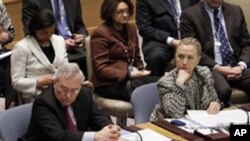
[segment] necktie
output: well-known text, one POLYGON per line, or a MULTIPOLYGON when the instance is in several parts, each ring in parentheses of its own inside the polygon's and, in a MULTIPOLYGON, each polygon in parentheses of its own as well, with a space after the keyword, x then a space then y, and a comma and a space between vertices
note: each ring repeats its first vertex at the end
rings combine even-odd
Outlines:
POLYGON ((76 129, 75 125, 74 125, 71 117, 68 110, 68 106, 65 106, 64 108, 64 112, 67 125, 68 129, 71 131, 75 131, 76 129))
POLYGON ((64 39, 66 39, 70 38, 70 36, 67 32, 63 23, 61 19, 60 9, 59 0, 54 0, 54 5, 55 15, 57 23, 57 26, 58 34, 64 37, 64 39))
POLYGON ((222 58, 223 65, 227 66, 232 65, 236 64, 235 63, 235 61, 233 57, 233 53, 230 49, 228 38, 226 37, 225 32, 218 16, 218 11, 219 13, 218 9, 215 9, 213 14, 214 16, 214 20, 215 34, 216 38, 220 43, 221 44, 220 49, 221 54, 222 58))
POLYGON ((177 9, 177 5, 176 0, 168 0, 170 4, 171 12, 172 10, 173 14, 176 24, 178 23, 179 17, 179 13, 177 9))

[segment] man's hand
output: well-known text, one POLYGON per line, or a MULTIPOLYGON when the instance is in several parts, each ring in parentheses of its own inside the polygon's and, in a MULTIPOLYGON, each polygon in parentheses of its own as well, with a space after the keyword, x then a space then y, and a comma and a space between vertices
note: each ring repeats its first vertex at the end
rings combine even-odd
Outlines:
POLYGON ((235 72, 235 75, 228 75, 227 78, 229 80, 237 80, 241 78, 243 70, 241 66, 236 66, 231 69, 235 72))
POLYGON ((135 70, 131 72, 130 73, 130 77, 132 78, 136 78, 149 75, 151 72, 152 71, 144 70, 135 70))
POLYGON ((184 70, 181 70, 181 68, 178 72, 176 82, 177 85, 182 86, 184 85, 187 80, 191 77, 191 74, 190 74, 184 70))
POLYGON ((66 39, 65 41, 67 49, 71 50, 72 49, 76 48, 75 43, 75 41, 73 39, 69 38, 70 39, 66 39))
POLYGON ((76 48, 77 47, 84 47, 85 43, 85 36, 81 34, 74 33, 72 37, 73 41, 74 40, 76 48))
POLYGON ((179 45, 180 41, 181 40, 173 39, 171 43, 171 45, 174 49, 175 48, 179 45))
POLYGON ((211 114, 217 114, 219 111, 221 107, 220 103, 215 101, 211 102, 207 110, 208 113, 211 114))
POLYGON ((119 141, 120 134, 120 130, 121 130, 119 126, 115 125, 109 125, 107 126, 106 126, 101 130, 97 132, 96 133, 94 139, 94 141, 119 141))
POLYGON ((242 69, 240 66, 231 67, 229 66, 217 66, 215 69, 220 73, 226 77, 227 77, 228 80, 235 80, 239 79, 242 75, 243 70, 242 69))

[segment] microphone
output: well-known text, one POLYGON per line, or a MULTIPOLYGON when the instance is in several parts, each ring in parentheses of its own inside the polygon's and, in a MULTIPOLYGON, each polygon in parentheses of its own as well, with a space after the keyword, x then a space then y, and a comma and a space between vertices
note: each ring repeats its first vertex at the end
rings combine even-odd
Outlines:
POLYGON ((249 116, 248 111, 241 106, 237 104, 235 106, 239 109, 240 109, 246 113, 247 115, 247 125, 249 125, 249 116))

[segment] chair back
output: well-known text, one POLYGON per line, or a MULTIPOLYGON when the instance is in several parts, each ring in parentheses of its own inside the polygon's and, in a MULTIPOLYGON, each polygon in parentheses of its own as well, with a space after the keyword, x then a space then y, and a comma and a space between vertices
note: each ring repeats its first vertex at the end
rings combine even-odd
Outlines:
POLYGON ((131 97, 131 101, 134 113, 135 124, 146 122, 148 122, 152 111, 153 111, 155 105, 159 103, 160 101, 157 88, 156 83, 149 83, 151 84, 146 84, 139 87, 134 90, 131 97))
POLYGON ((85 38, 85 42, 86 56, 87 70, 88 78, 90 81, 93 72, 93 68, 91 54, 91 46, 90 41, 91 37, 89 36, 85 38))
POLYGON ((28 128, 31 116, 31 112, 33 103, 28 103, 30 104, 26 104, 11 108, 1 113, 0 114, 0 140, 3 141, 17 141, 17 139, 26 133, 28 128))

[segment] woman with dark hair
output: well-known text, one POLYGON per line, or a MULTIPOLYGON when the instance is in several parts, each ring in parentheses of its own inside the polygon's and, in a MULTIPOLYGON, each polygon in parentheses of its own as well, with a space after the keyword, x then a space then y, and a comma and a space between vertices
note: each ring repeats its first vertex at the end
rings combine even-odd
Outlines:
POLYGON ((31 20, 29 24, 29 34, 15 45, 11 59, 11 70, 12 84, 15 89, 20 92, 23 99, 25 103, 32 102, 36 95, 40 94, 42 89, 46 88, 51 82, 52 84, 53 76, 59 66, 65 62, 68 62, 65 43, 63 37, 53 34, 56 26, 54 15, 52 11, 45 9, 40 9, 33 15, 31 20))
POLYGON ((104 21, 104 23, 100 25, 92 35, 91 38, 91 46, 92 56, 94 71, 92 78, 93 84, 94 82, 95 91, 97 94, 103 97, 128 101, 130 100, 130 96, 133 90, 137 87, 144 84, 157 81, 159 78, 148 76, 150 73, 150 71, 144 69, 144 66, 140 56, 140 53, 138 45, 138 38, 136 28, 133 24, 129 23, 128 22, 133 13, 134 6, 130 0, 104 0, 102 4, 101 11, 101 17, 104 21))

